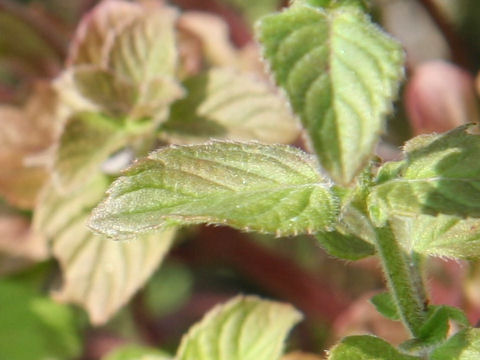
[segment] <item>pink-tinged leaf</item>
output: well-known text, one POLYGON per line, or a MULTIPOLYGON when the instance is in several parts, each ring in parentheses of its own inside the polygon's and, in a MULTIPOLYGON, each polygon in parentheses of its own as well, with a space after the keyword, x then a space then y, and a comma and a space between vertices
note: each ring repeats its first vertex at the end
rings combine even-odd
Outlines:
POLYGON ((106 0, 101 3, 90 12, 83 17, 77 30, 68 57, 67 66, 85 64, 106 65, 110 48, 113 43, 113 39, 120 30, 135 19, 141 17, 143 12, 141 5, 130 2, 118 0, 106 0))
POLYGON ((48 176, 46 168, 47 149, 52 145, 59 131, 60 123, 56 115, 58 101, 48 85, 41 84, 23 108, 16 108, 12 106, 0 106, 0 113, 0 164, 0 193, 12 204, 24 208, 32 208, 39 190, 48 176))
POLYGON ((105 176, 97 176, 82 187, 65 195, 59 194, 53 186, 47 186, 42 194, 41 201, 35 210, 34 219, 34 229, 49 239, 54 256, 59 261, 63 276, 62 288, 54 294, 58 300, 78 304, 86 309, 93 324, 102 324, 109 320, 134 294, 157 268, 170 248, 173 241, 175 229, 144 234, 135 242, 114 241, 93 233, 87 228, 86 223, 92 207, 100 201, 109 182, 105 176))

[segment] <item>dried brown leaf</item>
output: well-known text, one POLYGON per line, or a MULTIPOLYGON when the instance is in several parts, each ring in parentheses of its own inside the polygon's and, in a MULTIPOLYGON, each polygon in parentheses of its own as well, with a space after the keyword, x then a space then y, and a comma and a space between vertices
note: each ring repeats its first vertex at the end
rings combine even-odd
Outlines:
POLYGON ((45 158, 48 158, 47 151, 53 143, 59 132, 60 124, 57 114, 56 97, 49 86, 41 83, 37 88, 23 109, 16 108, 12 106, 0 106, 0 126, 2 130, 0 134, 0 193, 13 205, 24 208, 32 208, 39 190, 48 176, 45 158))

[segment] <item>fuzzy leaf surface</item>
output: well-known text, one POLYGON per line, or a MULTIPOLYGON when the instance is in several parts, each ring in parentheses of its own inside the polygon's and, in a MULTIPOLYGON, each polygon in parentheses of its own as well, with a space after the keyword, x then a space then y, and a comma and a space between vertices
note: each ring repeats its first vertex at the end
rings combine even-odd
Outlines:
POLYGON ((382 339, 372 336, 365 335, 363 336, 350 336, 345 338, 330 351, 329 360, 410 360, 421 359, 418 357, 410 356, 401 353, 391 345, 382 339))
POLYGON ((397 169, 396 177, 374 187, 369 198, 369 205, 373 218, 382 223, 390 214, 397 215, 414 216, 418 214, 436 215, 441 214, 476 218, 480 218, 480 163, 476 160, 480 154, 480 135, 470 133, 468 124, 441 135, 426 135, 417 137, 408 142, 405 148, 406 158, 397 169))
POLYGON ((478 258, 480 255, 480 219, 472 218, 463 219, 459 217, 447 215, 439 215, 435 216, 425 215, 418 215, 414 217, 395 216, 392 222, 396 236, 401 242, 403 247, 408 251, 414 251, 421 254, 438 257, 472 259, 478 258))
POLYGON ((177 355, 176 360, 218 360, 231 359, 254 360, 270 360, 280 358, 283 351, 285 338, 292 327, 301 320, 302 315, 290 305, 264 300, 254 297, 236 297, 227 303, 216 307, 212 310, 198 323, 192 327, 182 340, 177 355))
POLYGON ((432 353, 431 358, 433 360, 475 360, 480 358, 480 329, 469 328, 461 331, 454 335, 432 353))
POLYGON ((104 176, 96 176, 83 187, 66 195, 58 194, 53 186, 46 189, 35 212, 34 225, 37 231, 49 237, 54 255, 58 260, 63 273, 63 285, 59 292, 55 294, 58 299, 78 304, 86 309, 93 324, 101 324, 107 321, 119 308, 123 306, 159 265, 172 244, 174 229, 159 233, 146 233, 134 242, 119 242, 91 232, 86 225, 91 210, 100 200, 109 184, 104 176))
POLYGON ((240 140, 258 139, 263 142, 272 143, 288 143, 293 141, 298 137, 300 130, 284 99, 266 83, 250 74, 237 72, 226 68, 216 68, 204 73, 190 78, 184 83, 188 96, 173 104, 169 120, 164 125, 164 129, 167 133, 167 139, 172 139, 174 143, 187 143, 203 141, 213 137, 240 140))
POLYGON ((206 223, 228 225, 236 228, 280 235, 291 235, 301 233, 310 233, 330 228, 338 215, 338 201, 317 169, 313 158, 299 150, 283 145, 272 146, 252 143, 215 142, 210 144, 187 146, 173 146, 158 150, 126 171, 109 189, 107 199, 94 210, 90 223, 93 229, 109 236, 128 236, 169 225, 206 223))
POLYGON ((310 137, 323 166, 337 183, 348 184, 365 166, 384 126, 384 118, 390 110, 392 101, 396 95, 399 81, 403 75, 403 52, 399 44, 391 39, 372 23, 356 4, 343 1, 334 6, 323 8, 318 6, 330 5, 323 1, 296 1, 290 8, 278 14, 264 17, 258 25, 258 36, 264 48, 264 55, 269 64, 278 85, 285 89, 295 112, 299 115, 310 137))

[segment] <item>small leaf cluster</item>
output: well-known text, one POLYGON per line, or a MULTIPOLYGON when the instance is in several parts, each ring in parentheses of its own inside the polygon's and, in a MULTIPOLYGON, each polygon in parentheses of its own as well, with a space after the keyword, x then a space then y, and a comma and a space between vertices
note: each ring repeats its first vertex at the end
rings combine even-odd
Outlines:
POLYGON ((147 155, 151 150, 167 144, 195 144, 214 137, 232 140, 258 139, 268 143, 288 143, 298 137, 300 129, 283 96, 256 69, 256 64, 229 42, 226 24, 214 15, 197 12, 181 12, 172 6, 156 1, 137 3, 120 0, 107 0, 100 3, 84 16, 76 30, 68 53, 65 67, 52 83, 45 84, 36 91, 24 109, 3 109, 2 115, 11 120, 7 125, 14 129, 0 135, 8 155, 8 167, 0 177, 0 191, 13 204, 33 211, 33 231, 41 237, 41 255, 45 258, 52 257, 59 261, 62 273, 62 287, 54 293, 58 300, 75 303, 86 309, 93 324, 103 324, 117 312, 149 278, 163 260, 174 241, 176 229, 171 227, 161 232, 149 232, 133 242, 108 241, 104 235, 92 233, 86 225, 91 210, 100 202, 106 189, 133 160, 147 155), (42 150, 42 158, 34 162, 35 166, 25 165, 42 150), (32 127, 33 135, 25 137, 32 127))
POLYGON ((342 0, 334 1, 297 0, 280 13, 264 16, 257 25, 257 36, 263 47, 263 55, 278 86, 284 90, 292 107, 304 126, 315 157, 282 145, 263 145, 251 142, 215 142, 184 146, 172 146, 155 151, 129 168, 109 189, 107 198, 95 209, 88 225, 98 232, 114 238, 137 236, 153 230, 200 223, 230 226, 241 230, 280 235, 315 234, 322 246, 333 255, 350 261, 375 254, 381 259, 390 292, 373 299, 379 311, 390 318, 401 320, 413 337, 397 349, 381 339, 369 336, 348 337, 330 351, 329 359, 447 359, 469 359, 480 354, 476 348, 478 336, 459 309, 442 306, 429 306, 422 282, 422 269, 417 273, 415 262, 425 256, 461 258, 479 257, 478 205, 480 201, 480 171, 476 155, 480 147, 480 138, 471 124, 441 135, 418 136, 405 144, 403 161, 382 163, 372 157, 403 77, 404 54, 400 45, 371 22, 363 2, 342 0), (451 321, 457 323, 461 331, 448 338, 451 321))

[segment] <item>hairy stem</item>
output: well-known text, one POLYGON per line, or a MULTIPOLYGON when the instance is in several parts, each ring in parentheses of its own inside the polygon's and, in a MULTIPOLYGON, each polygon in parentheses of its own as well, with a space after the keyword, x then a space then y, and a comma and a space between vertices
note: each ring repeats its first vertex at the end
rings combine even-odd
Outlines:
POLYGON ((418 258, 408 256, 400 246, 395 237, 388 224, 384 227, 377 229, 376 245, 391 294, 395 301, 398 312, 404 324, 410 331, 413 336, 417 336, 426 316, 426 294, 418 265, 419 265, 418 258))

